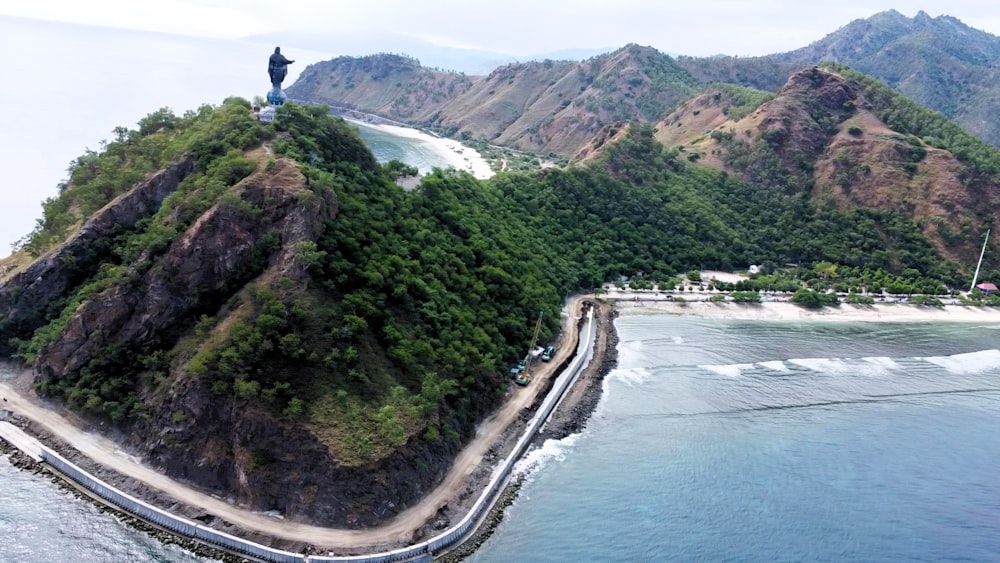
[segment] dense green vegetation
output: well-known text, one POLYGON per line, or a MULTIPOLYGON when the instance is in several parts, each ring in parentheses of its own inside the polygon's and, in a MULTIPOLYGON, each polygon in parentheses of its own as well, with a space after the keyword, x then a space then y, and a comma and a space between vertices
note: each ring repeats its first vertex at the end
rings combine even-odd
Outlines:
MULTIPOLYGON (((113 285, 131 283, 214 201, 226 202, 226 189, 256 168, 240 151, 267 139, 276 155, 295 158, 308 184, 300 200, 335 194, 338 214, 315 240, 298 242, 294 253, 307 275, 261 276, 279 243, 276 232, 262 238, 255 258, 225 293, 202 296, 178 325, 129 349, 110 348, 96 355, 80 373, 41 384, 42 392, 64 398, 73 406, 117 419, 146 413, 138 395, 187 376, 219 395, 257 405, 287 419, 308 423, 345 464, 366 464, 415 438, 457 446, 507 388, 506 367, 524 354, 537 314, 543 312, 542 341, 554 335, 565 296, 638 272, 651 280, 673 280, 677 273, 700 268, 741 269, 750 264, 818 263, 815 276, 834 285, 833 271, 879 276, 956 283, 959 272, 935 254, 915 225, 892 213, 861 210, 844 213, 820 208, 778 186, 744 184, 722 173, 693 166, 655 141, 650 127, 637 125, 594 166, 529 174, 507 173, 483 183, 464 173, 438 171, 424 179, 421 187, 407 193, 394 184, 399 165, 378 166, 350 128, 320 107, 283 106, 274 125, 259 125, 243 100, 231 100, 180 119, 163 112, 74 167, 72 179, 60 197, 46 206, 46 218, 26 244, 43 251, 92 211, 158 166, 187 154, 198 158, 199 168, 153 218, 119 234, 90 259, 85 279, 62 304, 44 313, 47 324, 30 335, 2 334, 18 338, 22 357, 29 361, 44 353, 82 302, 113 285)), ((745 287, 738 299, 753 303, 756 288, 745 287)), ((240 208, 251 219, 256 210, 240 208)))
MULTIPOLYGON (((233 98, 217 108, 204 105, 179 117, 166 108, 158 110, 139 121, 138 129, 114 128, 115 140, 103 143, 101 152, 90 150, 71 162, 68 181, 60 185, 60 194, 43 202, 43 217, 37 221, 36 228, 19 243, 35 257, 64 240, 68 233, 96 211, 154 171, 186 155, 191 155, 205 168, 216 158, 232 150, 242 151, 257 144, 264 138, 265 128, 250 115, 243 103, 233 98)), ((198 204, 203 205, 214 200, 212 193, 206 193, 198 204)), ((230 178, 219 178, 225 183, 230 178)))
POLYGON ((716 90, 725 95, 728 101, 728 105, 723 108, 723 112, 733 121, 737 121, 750 114, 765 102, 774 98, 774 94, 766 91, 730 84, 718 83, 710 86, 710 89, 716 90))

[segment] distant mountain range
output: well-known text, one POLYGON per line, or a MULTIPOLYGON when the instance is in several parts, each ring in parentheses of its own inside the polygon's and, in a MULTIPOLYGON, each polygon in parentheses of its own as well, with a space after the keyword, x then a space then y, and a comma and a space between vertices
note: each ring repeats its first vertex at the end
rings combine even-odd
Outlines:
MULTIPOLYGON (((456 134, 527 150, 571 155, 588 142, 586 138, 618 118, 653 122, 701 88, 714 83, 731 83, 776 93, 794 72, 823 61, 835 61, 874 77, 926 107, 942 112, 969 132, 995 146, 1000 146, 1000 38, 974 29, 949 16, 932 18, 922 11, 912 19, 892 10, 849 24, 809 46, 794 51, 762 57, 671 57, 651 49, 630 46, 580 62, 583 53, 576 53, 575 61, 510 63, 481 75, 430 71, 412 60, 406 70, 388 58, 384 64, 365 56, 366 63, 351 64, 344 56, 308 69, 290 89, 297 96, 335 103, 456 134), (363 69, 397 65, 390 80, 375 79, 363 69), (428 89, 433 92, 413 95, 426 97, 416 109, 411 101, 399 99, 401 91, 428 89), (561 96, 554 104, 549 96, 561 96), (506 126, 497 130, 497 121, 506 126)), ((490 65, 488 53, 443 49, 457 57, 466 56, 477 65, 490 65)), ((392 51, 414 53, 430 44, 386 43, 392 51)), ((447 59, 420 59, 438 61, 437 68, 448 68, 447 59)))
POLYGON ((485 77, 426 69, 414 59, 388 54, 359 57, 341 57, 307 67, 287 92, 293 98, 338 105, 433 129, 464 139, 477 139, 533 152, 572 155, 596 136, 606 126, 634 119, 652 123, 701 89, 697 81, 673 60, 651 48, 633 45, 581 62, 547 60, 540 62, 516 63, 499 67, 485 77))
POLYGON ((681 152, 690 162, 725 170, 757 185, 780 188, 839 209, 872 208, 896 211, 916 221, 940 254, 963 264, 975 259, 977 234, 999 219, 1000 154, 994 148, 1000 141, 1000 93, 996 73, 1000 55, 1000 38, 970 28, 951 17, 931 18, 922 12, 912 19, 892 11, 854 22, 801 50, 764 57, 673 58, 648 47, 632 45, 582 61, 548 61, 507 64, 482 77, 423 68, 415 59, 397 55, 342 57, 309 66, 287 92, 295 98, 363 111, 434 130, 453 137, 583 160, 595 159, 628 131, 628 121, 654 125, 658 141, 681 152))
POLYGON ((442 46, 417 37, 397 33, 365 34, 320 33, 314 32, 277 32, 246 37, 247 41, 303 48, 316 51, 333 53, 339 56, 362 56, 377 52, 399 53, 417 59, 424 67, 482 76, 503 65, 520 62, 552 60, 582 60, 615 50, 615 47, 593 49, 573 48, 549 52, 521 55, 476 49, 442 46))
POLYGON ((939 111, 960 125, 967 131, 996 146, 1000 143, 1000 37, 970 27, 950 16, 931 17, 922 11, 911 19, 891 9, 862 20, 856 20, 809 46, 789 52, 762 57, 746 58, 729 57, 701 58, 681 57, 678 62, 702 82, 730 82, 772 91, 784 84, 790 74, 805 65, 826 61, 837 62, 876 78, 925 107, 939 111))
POLYGON ((913 104, 881 83, 847 68, 825 65, 796 72, 776 96, 763 99, 760 92, 727 85, 715 86, 683 104, 655 126, 657 141, 677 149, 692 162, 729 172, 755 184, 809 195, 812 200, 837 209, 867 208, 890 210, 904 214, 916 222, 941 255, 960 263, 974 263, 981 237, 968 238, 967 234, 1000 219, 1000 191, 996 187, 1000 165, 1000 154, 935 113, 913 104))

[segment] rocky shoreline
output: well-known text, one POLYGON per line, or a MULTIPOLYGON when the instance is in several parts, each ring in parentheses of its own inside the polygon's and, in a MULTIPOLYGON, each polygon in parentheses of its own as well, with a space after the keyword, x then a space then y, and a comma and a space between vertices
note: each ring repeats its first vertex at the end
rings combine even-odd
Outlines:
MULTIPOLYGON (((612 324, 619 313, 609 305, 598 302, 597 327, 597 341, 593 362, 581 374, 578 380, 550 421, 546 430, 538 435, 532 443, 534 448, 551 439, 559 440, 582 431, 599 403, 603 393, 603 381, 605 376, 617 366, 617 352, 618 336, 612 324)), ((447 563, 457 563, 471 556, 493 535, 503 518, 505 511, 517 498, 526 475, 519 474, 514 476, 503 490, 480 526, 466 541, 435 560, 447 563)))
POLYGON ((220 550, 208 546, 195 540, 176 535, 110 506, 105 502, 85 492, 50 469, 42 463, 38 463, 4 440, 0 437, 0 455, 5 456, 13 466, 22 471, 27 471, 52 482, 65 493, 94 506, 102 513, 110 513, 125 525, 144 533, 156 541, 166 545, 175 545, 197 556, 226 563, 251 563, 248 559, 220 550))
MULTIPOLYGON (((10 422, 24 429, 43 443, 101 480, 149 503, 222 531, 279 549, 296 552, 312 552, 314 547, 304 543, 288 541, 247 531, 197 508, 179 503, 173 498, 91 460, 72 447, 54 437, 42 427, 19 417, 11 417, 10 422)), ((531 446, 536 447, 548 439, 562 439, 583 429, 601 398, 603 378, 616 366, 618 337, 612 324, 618 313, 608 304, 596 302, 597 342, 593 362, 581 374, 552 418, 546 430, 535 438, 531 446)), ((249 560, 166 531, 118 510, 85 493, 0 439, 0 455, 7 455, 17 468, 43 475, 74 496, 91 502, 103 512, 110 511, 123 523, 148 534, 161 543, 177 545, 200 556, 232 563, 249 560)), ((412 542, 417 542, 430 537, 457 522, 465 515, 489 481, 495 463, 484 463, 482 467, 470 476, 466 487, 454 502, 442 508, 437 517, 413 534, 412 542)), ((506 508, 516 500, 525 475, 517 475, 499 494, 499 498, 478 529, 469 539, 439 559, 445 561, 460 561, 474 553, 494 532, 502 519, 506 508)), ((509 453, 544 398, 547 389, 504 434, 484 458, 486 462, 497 462, 509 453)))

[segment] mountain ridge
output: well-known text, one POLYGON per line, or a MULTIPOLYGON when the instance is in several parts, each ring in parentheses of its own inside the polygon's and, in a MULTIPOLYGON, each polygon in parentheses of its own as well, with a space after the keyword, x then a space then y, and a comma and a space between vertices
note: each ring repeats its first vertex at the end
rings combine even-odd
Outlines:
POLYGON ((986 231, 982 225, 995 224, 1000 218, 995 211, 1000 199, 994 180, 978 179, 976 162, 964 162, 926 132, 899 133, 879 117, 879 109, 869 95, 886 93, 885 87, 861 83, 844 69, 816 67, 795 73, 775 98, 762 102, 750 115, 725 115, 727 100, 723 92, 711 91, 684 104, 657 125, 657 138, 668 146, 678 146, 703 165, 738 174, 749 181, 782 185, 787 191, 802 191, 815 200, 842 209, 857 207, 901 210, 919 224, 940 254, 967 263, 975 260, 979 252, 975 244, 956 246, 955 234, 964 230, 986 231))
POLYGON ((922 10, 911 19, 893 9, 865 19, 857 19, 807 46, 796 50, 759 57, 742 58, 724 57, 714 59, 682 57, 677 62, 704 81, 729 82, 769 90, 781 85, 791 73, 810 65, 825 62, 836 62, 878 79, 923 106, 942 112, 972 134, 995 146, 1000 146, 1000 124, 997 117, 1000 107, 997 84, 1000 77, 1000 37, 969 27, 956 18, 944 15, 932 18, 922 10))
POLYGON ((637 118, 649 123, 695 91, 696 82, 669 58, 650 48, 633 45, 582 62, 548 61, 508 64, 480 78, 423 69, 415 59, 394 55, 376 55, 358 58, 342 57, 307 67, 287 92, 294 98, 338 105, 429 128, 463 139, 476 139, 538 153, 573 154, 604 126, 637 118))
MULTIPOLYGON (((794 72, 824 61, 839 62, 881 80, 922 105, 942 112, 971 133, 996 146, 1000 146, 1000 76, 1000 38, 974 29, 949 16, 929 17, 924 11, 910 19, 894 10, 854 21, 801 49, 759 57, 672 57, 645 46, 658 57, 636 56, 638 73, 664 65, 672 67, 677 79, 653 94, 674 105, 713 83, 728 83, 776 93, 794 72)), ((542 98, 553 80, 569 79, 577 87, 590 87, 564 73, 558 76, 535 69, 541 64, 570 68, 572 61, 537 61, 499 66, 487 75, 457 78, 450 73, 433 74, 432 82, 420 84, 433 99, 409 113, 335 86, 329 75, 343 73, 342 77, 378 100, 392 93, 394 97, 401 94, 390 87, 378 86, 346 67, 334 68, 325 63, 317 73, 306 72, 289 90, 299 98, 328 103, 350 103, 357 109, 439 131, 444 134, 509 146, 520 150, 571 156, 591 140, 582 138, 623 119, 650 120, 635 110, 629 115, 611 115, 601 107, 635 108, 635 96, 648 95, 647 88, 629 88, 628 77, 612 80, 614 88, 596 92, 563 91, 559 104, 590 104, 586 111, 567 111, 561 106, 543 105, 530 112, 520 97, 508 98, 503 84, 486 80, 498 72, 518 81, 518 89, 528 89, 531 97, 542 98), (509 133, 495 131, 490 118, 520 122, 509 133), (493 110, 477 113, 471 98, 491 106, 493 110), (466 103, 457 99, 463 94, 470 96, 466 103), (578 129, 571 133, 555 130, 578 129)), ((607 61, 637 47, 629 46, 575 64, 582 77, 588 77, 586 67, 596 61, 607 61)))

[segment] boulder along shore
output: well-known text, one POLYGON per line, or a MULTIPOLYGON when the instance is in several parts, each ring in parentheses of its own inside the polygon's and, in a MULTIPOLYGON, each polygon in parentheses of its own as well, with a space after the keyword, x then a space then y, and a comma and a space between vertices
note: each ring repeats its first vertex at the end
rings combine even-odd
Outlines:
MULTIPOLYGON (((68 444, 56 438, 39 425, 21 417, 13 416, 8 420, 96 477, 142 500, 224 532, 277 548, 295 552, 311 552, 316 548, 308 544, 263 535, 240 528, 199 508, 180 503, 172 497, 93 461, 68 444)), ((582 430, 601 397, 603 378, 615 367, 617 360, 617 336, 612 325, 617 312, 612 305, 598 301, 590 301, 594 304, 597 340, 592 360, 569 390, 544 431, 531 443, 535 448, 548 439, 560 439, 582 430)), ((415 543, 428 538, 458 522, 468 511, 488 484, 495 465, 509 454, 548 391, 548 388, 502 435, 484 458, 480 468, 470 474, 462 492, 438 511, 437 515, 414 533, 409 543, 415 543)), ((5 454, 20 468, 44 475, 71 494, 94 503, 104 511, 111 511, 124 523, 149 534, 160 542, 179 545, 199 555, 226 561, 247 561, 242 558, 176 535, 119 511, 84 493, 41 464, 37 464, 0 439, 0 455, 5 454)), ((505 510, 517 496, 524 474, 514 476, 483 523, 471 538, 445 556, 444 561, 460 561, 475 551, 496 530, 505 510)), ((29 373, 22 372, 15 385, 27 392, 29 373)), ((77 419, 82 427, 93 427, 83 420, 77 419)), ((15 367, 8 364, 7 368, 16 372, 15 367)), ((554 381, 553 377, 548 383, 549 389, 554 381)))
MULTIPOLYGON (((548 440, 559 440, 582 431, 599 403, 603 393, 603 382, 606 375, 617 366, 617 352, 618 336, 613 323, 618 314, 612 305, 595 300, 595 318, 597 323, 596 342, 592 361, 582 372, 552 416, 546 428, 534 438, 532 446, 537 447, 548 440)), ((502 520, 506 509, 514 502, 527 474, 522 472, 513 475, 479 528, 465 541, 436 560, 448 563, 456 563, 470 556, 491 537, 502 520)), ((537 405, 520 422, 520 427, 513 434, 512 447, 537 405)), ((479 488, 481 492, 485 482, 479 488)))
MULTIPOLYGON (((42 463, 38 463, 0 437, 0 455, 6 456, 12 466, 22 471, 27 471, 52 482, 65 493, 95 506, 100 512, 113 514, 120 522, 144 533, 164 545, 176 545, 198 556, 227 563, 250 563, 248 559, 225 551, 213 548, 194 540, 182 537, 137 518, 108 504, 71 483, 42 463)), ((12 423, 19 426, 23 424, 23 420, 11 419, 12 423)))

